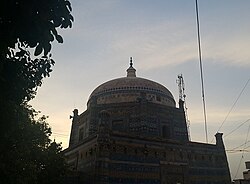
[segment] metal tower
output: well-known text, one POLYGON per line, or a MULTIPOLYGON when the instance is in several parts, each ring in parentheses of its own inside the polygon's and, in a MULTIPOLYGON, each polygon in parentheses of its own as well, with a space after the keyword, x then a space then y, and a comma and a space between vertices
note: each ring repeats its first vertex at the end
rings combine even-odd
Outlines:
POLYGON ((188 134, 189 141, 190 139, 190 122, 188 118, 186 103, 185 97, 186 99, 185 91, 185 87, 184 80, 182 74, 179 74, 176 83, 177 81, 179 93, 179 101, 182 101, 184 105, 184 110, 186 119, 188 134))

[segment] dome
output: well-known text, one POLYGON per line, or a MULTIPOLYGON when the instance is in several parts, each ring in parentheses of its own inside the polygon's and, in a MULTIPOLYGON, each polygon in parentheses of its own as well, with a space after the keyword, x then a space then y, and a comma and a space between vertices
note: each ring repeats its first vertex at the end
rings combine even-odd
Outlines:
POLYGON ((132 59, 130 65, 130 66, 127 70, 127 77, 117 78, 104 83, 97 87, 91 94, 89 98, 89 102, 93 97, 97 98, 97 103, 101 104, 114 103, 127 102, 138 101, 138 99, 143 97, 152 102, 165 105, 171 106, 175 106, 175 102, 172 94, 167 88, 162 85, 158 83, 144 78, 136 77, 135 70, 132 65, 132 59))

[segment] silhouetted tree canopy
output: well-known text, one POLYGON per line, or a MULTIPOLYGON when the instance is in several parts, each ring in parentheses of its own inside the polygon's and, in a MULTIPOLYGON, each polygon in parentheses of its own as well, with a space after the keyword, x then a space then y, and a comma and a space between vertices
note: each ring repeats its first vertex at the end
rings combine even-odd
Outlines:
POLYGON ((48 77, 55 62, 52 58, 51 49, 53 40, 63 44, 63 38, 58 32, 59 29, 72 27, 73 17, 71 14, 71 5, 69 1, 65 0, 2 0, 0 8, 0 107, 0 183, 23 183, 27 184, 32 183, 59 183, 60 176, 65 174, 66 170, 64 160, 61 154, 61 146, 55 142, 50 141, 51 130, 44 116, 37 120, 37 112, 27 104, 35 95, 38 87, 41 86, 43 78, 48 77))
POLYGON ((5 50, 9 47, 10 48, 16 48, 16 43, 19 42, 22 47, 26 47, 35 48, 35 54, 36 56, 44 52, 45 57, 51 50, 51 43, 56 39, 59 43, 63 43, 63 38, 57 33, 57 28, 65 28, 72 27, 73 16, 70 14, 71 8, 70 2, 66 0, 2 0, 0 8, 0 22, 1 32, 0 36, 1 40, 1 50, 5 50))
POLYGON ((57 30, 59 28, 67 28, 72 27, 73 16, 70 14, 71 8, 70 2, 66 0, 3 0, 0 7, 0 51, 1 55, 0 72, 1 72, 0 81, 4 89, 0 90, 4 92, 3 97, 7 96, 18 103, 22 103, 24 100, 28 101, 33 98, 37 87, 40 86, 43 78, 49 76, 49 74, 52 70, 50 66, 55 65, 50 53, 51 49, 51 44, 55 39, 60 43, 64 42, 62 37, 57 30), (11 87, 13 91, 7 91, 11 87))
POLYGON ((67 167, 63 156, 61 153, 61 145, 55 142, 53 142, 48 138, 51 134, 51 130, 46 121, 46 117, 44 115, 37 120, 35 120, 34 114, 36 114, 34 110, 30 108, 19 109, 19 114, 18 119, 15 126, 9 127, 8 133, 5 133, 4 141, 1 144, 2 149, 0 156, 0 171, 1 183, 6 184, 42 184, 61 183, 63 178, 67 172, 67 167))

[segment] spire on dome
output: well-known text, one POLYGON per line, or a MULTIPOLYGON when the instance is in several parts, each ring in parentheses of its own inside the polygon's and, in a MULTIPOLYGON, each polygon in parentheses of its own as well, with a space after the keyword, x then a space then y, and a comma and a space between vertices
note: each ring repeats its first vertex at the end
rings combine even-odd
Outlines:
POLYGON ((132 57, 130 57, 130 67, 133 67, 133 64, 132 57))
POLYGON ((127 70, 127 77, 136 77, 136 69, 133 68, 133 61, 131 56, 130 59, 130 66, 127 70))

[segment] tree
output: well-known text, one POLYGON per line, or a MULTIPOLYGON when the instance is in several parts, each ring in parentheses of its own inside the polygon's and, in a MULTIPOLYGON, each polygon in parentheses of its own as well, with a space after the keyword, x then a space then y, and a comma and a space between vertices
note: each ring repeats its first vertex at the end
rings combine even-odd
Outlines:
MULTIPOLYGON (((55 63, 51 54, 52 41, 63 42, 62 36, 58 33, 58 29, 72 27, 73 17, 71 14, 72 11, 70 2, 66 0, 2 0, 0 8, 0 85, 1 87, 0 94, 0 171, 1 183, 46 183, 47 180, 56 181, 56 178, 51 176, 59 176, 64 173, 65 169, 60 145, 50 140, 51 131, 45 117, 36 120, 37 112, 27 104, 35 95, 38 87, 42 85, 43 78, 48 77, 52 71, 52 67, 55 63), (46 181, 43 176, 48 178, 46 181)), ((49 182, 53 184, 59 182, 49 182)))
POLYGON ((0 83, 6 88, 1 91, 6 100, 6 94, 10 100, 20 103, 27 101, 34 97, 36 88, 41 85, 43 78, 48 76, 51 71, 51 66, 55 64, 50 54, 51 48, 51 44, 55 39, 60 43, 64 42, 62 36, 58 34, 57 28, 67 28, 72 26, 73 17, 70 13, 71 9, 70 1, 64 0, 3 0, 0 7, 0 38, 1 42, 0 47, 0 60, 1 58, 0 69, 1 74, 0 83), (8 91, 9 88, 15 86, 11 91, 8 91), (34 53, 31 54, 32 49, 34 49, 34 53), (18 86, 15 82, 19 82, 18 86), (12 92, 9 94, 6 92, 12 92))
POLYGON ((1 153, 0 157, 1 163, 0 167, 1 171, 1 183, 13 183, 24 184, 35 183, 39 184, 56 183, 60 183, 67 170, 66 163, 64 162, 64 158, 61 152, 62 148, 61 148, 60 144, 51 141, 49 137, 51 134, 51 130, 46 121, 46 117, 44 115, 36 121, 34 114, 36 114, 33 109, 24 108, 19 116, 19 121, 17 126, 12 126, 10 131, 7 136, 2 146, 6 149, 1 153))

